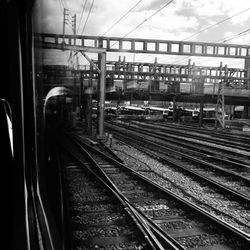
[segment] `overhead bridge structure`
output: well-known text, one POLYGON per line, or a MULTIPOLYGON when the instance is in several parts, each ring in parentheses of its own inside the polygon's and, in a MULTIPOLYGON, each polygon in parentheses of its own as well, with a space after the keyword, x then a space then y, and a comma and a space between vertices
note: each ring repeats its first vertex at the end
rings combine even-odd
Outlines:
MULTIPOLYGON (((118 96, 118 91, 122 91, 123 95, 133 92, 136 98, 136 92, 143 92, 144 98, 150 94, 158 99, 166 99, 166 94, 173 95, 179 95, 179 100, 187 100, 187 94, 192 98, 197 97, 202 95, 206 96, 206 101, 215 102, 218 92, 218 87, 220 81, 225 83, 224 90, 224 94, 226 98, 226 102, 233 103, 239 103, 243 105, 249 102, 250 94, 250 90, 249 86, 250 78, 247 77, 248 73, 247 69, 229 68, 221 64, 219 67, 208 67, 196 66, 189 61, 188 65, 159 64, 156 60, 155 63, 130 62, 122 61, 121 62, 120 57, 118 61, 106 61, 106 80, 108 80, 106 87, 107 96, 112 96, 116 99, 114 91, 118 96), (123 82, 122 86, 115 83, 117 79, 123 82)), ((98 72, 87 65, 80 65, 76 71, 84 79, 98 79, 98 72)), ((142 93, 138 94, 142 97, 142 93)))
MULTIPOLYGON (((167 83, 167 91, 156 91, 157 87, 151 94, 149 90, 147 94, 149 97, 161 95, 165 99, 168 93, 176 99, 191 102, 190 98, 195 101, 205 102, 220 103, 223 105, 227 102, 234 105, 240 104, 244 105, 247 110, 250 105, 250 46, 233 44, 180 41, 130 38, 70 35, 60 34, 40 34, 36 33, 34 39, 35 48, 66 50, 83 53, 97 53, 100 55, 105 55, 105 59, 99 56, 98 65, 102 65, 102 72, 109 81, 118 80, 123 80, 123 92, 130 92, 139 98, 146 98, 141 92, 138 94, 138 87, 130 88, 131 82, 139 84, 144 81, 150 82, 155 81, 167 83), (176 65, 153 63, 142 63, 115 61, 106 62, 106 52, 133 53, 140 53, 160 55, 178 55, 225 58, 243 59, 245 62, 245 69, 234 69, 221 64, 219 67, 200 67, 190 63, 187 65, 176 65)), ((100 71, 94 70, 93 63, 98 63, 91 61, 91 68, 78 68, 76 74, 79 73, 81 82, 85 79, 90 81, 95 78, 99 78, 99 89, 103 86, 99 96, 106 92, 105 88, 106 86, 105 80, 100 81, 100 71)), ((106 97, 115 98, 120 98, 120 88, 116 88, 106 93, 106 97)), ((105 96, 99 105, 100 107, 104 106, 105 96)), ((84 85, 80 84, 81 88, 84 85)))
POLYGON ((48 49, 75 50, 73 51, 83 50, 86 52, 96 52, 97 49, 102 48, 106 49, 107 52, 122 52, 135 53, 158 54, 197 56, 216 57, 250 59, 250 46, 246 45, 242 45, 218 43, 194 42, 185 41, 163 40, 148 39, 128 38, 111 37, 89 36, 68 35, 56 34, 44 34, 35 34, 35 41, 37 46, 48 49))
MULTIPOLYGON (((156 61, 154 63, 132 62, 127 62, 119 60, 117 61, 106 61, 106 73, 107 77, 120 80, 126 79, 127 80, 149 80, 151 79, 165 81, 169 81, 192 82, 193 79, 197 78, 203 78, 206 83, 211 83, 215 82, 221 78, 227 75, 227 80, 231 85, 231 86, 236 88, 239 87, 247 89, 250 79, 247 78, 248 70, 244 69, 234 68, 229 68, 222 65, 218 67, 198 66, 194 64, 191 65, 191 61, 190 59, 188 65, 166 64, 161 64, 156 61)), ((88 77, 89 75, 90 67, 82 65, 78 66, 78 70, 82 71, 88 77)), ((98 72, 94 69, 92 77, 97 78, 97 74, 98 72)), ((96 63, 98 61, 93 61, 96 63)))
MULTIPOLYGON (((131 63, 120 60, 106 63, 107 76, 117 79, 147 79, 152 78, 167 81, 184 81, 202 77, 205 81, 212 82, 226 76, 229 83, 235 87, 239 86, 243 89, 250 89, 250 46, 244 45, 217 43, 194 42, 145 39, 110 37, 88 36, 67 35, 57 34, 49 34, 43 33, 41 34, 35 34, 35 46, 40 48, 49 49, 69 50, 78 51, 100 53, 104 51, 109 52, 122 52, 156 54, 166 54, 194 56, 219 57, 245 59, 245 69, 239 69, 227 68, 222 65, 219 67, 202 67, 189 64, 184 65, 158 64, 156 61, 154 64, 146 63, 131 63)), ((83 71, 85 76, 89 76, 86 67, 83 71)), ((97 77, 95 70, 93 77, 97 77)))

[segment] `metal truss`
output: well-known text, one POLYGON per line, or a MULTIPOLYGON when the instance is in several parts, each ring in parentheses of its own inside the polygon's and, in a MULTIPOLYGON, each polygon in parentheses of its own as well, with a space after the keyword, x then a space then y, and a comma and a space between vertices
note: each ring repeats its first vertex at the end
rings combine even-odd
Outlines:
POLYGON ((229 44, 219 43, 193 42, 185 41, 163 40, 129 38, 111 37, 89 36, 54 34, 37 33, 34 35, 35 41, 35 47, 41 48, 67 50, 75 50, 73 51, 81 50, 87 52, 91 52, 95 49, 104 49, 108 52, 123 52, 136 53, 159 54, 168 54, 176 55, 197 56, 214 57, 237 58, 250 58, 250 46, 246 45, 229 44))
MULTIPOLYGON (((250 79, 246 78, 246 74, 247 70, 234 68, 221 67, 206 67, 191 65, 190 60, 188 65, 176 65, 168 64, 148 63, 142 63, 134 62, 136 63, 122 61, 106 61, 106 77, 111 79, 118 80, 133 81, 131 80, 139 81, 156 80, 168 82, 174 81, 185 82, 192 82, 197 85, 201 83, 217 83, 221 80, 221 76, 226 74, 228 75, 226 85, 226 87, 237 88, 247 88, 247 83, 250 79)), ((93 78, 98 78, 98 71, 90 72, 90 69, 88 65, 80 65, 77 71, 82 72, 85 78, 89 78, 91 72, 93 78)))
MULTIPOLYGON (((220 71, 220 81, 218 84, 218 90, 216 108, 216 122, 215 126, 217 127, 218 121, 223 130, 225 127, 225 99, 224 92, 226 83, 227 85, 228 79, 228 74, 229 74, 228 70, 227 65, 225 65, 225 69, 223 73, 221 69, 220 71)), ((220 68, 223 69, 222 64, 221 62, 220 68)))

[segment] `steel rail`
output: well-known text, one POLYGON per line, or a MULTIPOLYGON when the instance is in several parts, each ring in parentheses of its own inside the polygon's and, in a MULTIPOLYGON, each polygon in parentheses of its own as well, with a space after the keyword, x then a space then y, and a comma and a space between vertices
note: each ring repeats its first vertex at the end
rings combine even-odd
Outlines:
MULTIPOLYGON (((184 157, 191 159, 189 160, 194 160, 198 162, 200 161, 201 164, 205 164, 209 165, 209 166, 225 172, 225 173, 232 174, 245 181, 250 181, 250 179, 234 172, 229 170, 224 169, 213 164, 197 159, 186 154, 181 152, 177 152, 184 157)), ((124 125, 127 129, 133 130, 142 134, 156 138, 162 140, 166 135, 162 132, 155 132, 152 136, 152 132, 148 129, 144 129, 144 131, 140 130, 142 129, 138 127, 138 125, 133 126, 129 125, 124 125)), ((225 160, 225 156, 221 155, 220 156, 219 160, 222 161, 229 163, 230 162, 237 166, 237 165, 240 167, 249 168, 249 166, 237 160, 237 162, 231 159, 225 160)), ((195 154, 199 154, 203 157, 208 157, 211 159, 213 158, 218 160, 218 157, 208 153, 205 153, 197 152, 197 147, 196 147, 192 145, 187 146, 196 149, 195 154)), ((171 135, 169 134, 166 136, 168 136, 167 140, 169 141, 170 139, 169 137, 174 137, 175 139, 175 135, 171 135)), ((185 151, 192 153, 193 151, 189 149, 185 149, 185 151)), ((176 151, 170 148, 167 150, 177 153, 176 151)), ((182 141, 181 146, 185 145, 182 141)), ((181 144, 175 141, 174 141, 175 143, 179 144, 181 144)), ((177 146, 170 146, 173 147, 177 148, 177 146)), ((185 138, 182 137, 183 141, 185 138)), ((122 125, 118 125, 121 126, 123 126, 122 125)))
MULTIPOLYGON (((168 129, 169 128, 161 129, 160 127, 161 131, 159 132, 163 133, 164 132, 166 136, 166 131, 171 131, 171 136, 176 138, 180 138, 180 134, 185 134, 186 138, 181 137, 182 139, 186 141, 193 140, 193 142, 199 143, 199 144, 207 146, 213 146, 219 149, 220 150, 226 151, 230 151, 239 155, 242 155, 250 158, 250 149, 245 147, 243 149, 242 145, 237 144, 239 143, 234 144, 234 142, 227 142, 229 141, 223 142, 224 140, 221 139, 214 139, 208 138, 202 135, 193 135, 185 131, 185 132, 178 130, 174 128, 168 129), (204 140, 200 140, 201 136, 202 136, 204 140), (201 141, 197 142, 197 139, 201 141), (215 140, 216 140, 216 144, 215 141, 215 140)), ((147 129, 150 127, 155 129, 157 127, 154 125, 152 125, 141 122, 133 121, 132 123, 136 125, 140 125, 141 128, 142 126, 147 129)))
MULTIPOLYGON (((165 250, 164 246, 168 246, 175 250, 184 250, 186 249, 171 237, 167 235, 159 229, 156 225, 152 226, 148 221, 149 219, 138 211, 122 194, 112 182, 99 166, 99 165, 96 161, 87 150, 80 145, 78 141, 73 140, 75 144, 81 151, 83 153, 88 157, 95 166, 98 172, 96 173, 90 168, 86 166, 86 167, 106 188, 110 190, 113 194, 121 203, 132 217, 137 225, 144 235, 145 238, 154 250, 165 250), (165 244, 162 247, 162 241, 165 244), (153 233, 153 229, 157 233, 153 233)), ((72 155, 77 160, 84 165, 81 159, 75 155, 75 153, 72 148, 66 148, 72 155)), ((121 164, 118 160, 117 162, 121 164)))
POLYGON ((225 131, 211 130, 205 128, 199 127, 198 128, 198 123, 194 128, 194 124, 189 125, 185 124, 179 124, 171 123, 168 121, 164 121, 164 122, 157 125, 158 126, 166 127, 171 129, 172 128, 176 128, 176 126, 177 126, 183 130, 188 130, 186 131, 192 132, 193 131, 197 133, 198 131, 202 133, 203 134, 205 134, 215 138, 224 138, 231 140, 235 140, 246 145, 249 145, 250 147, 250 136, 246 134, 237 134, 229 133, 225 131))
POLYGON ((229 146, 239 147, 239 149, 242 149, 250 152, 250 136, 247 140, 246 137, 247 135, 243 138, 238 137, 234 135, 224 133, 222 136, 220 133, 214 133, 214 131, 208 131, 203 129, 195 128, 188 128, 185 126, 180 126, 181 130, 179 128, 179 124, 174 126, 168 126, 168 124, 164 123, 160 123, 150 122, 150 121, 146 123, 146 126, 153 126, 155 129, 156 127, 164 131, 178 131, 187 135, 194 136, 203 137, 208 140, 220 143, 223 145, 224 142, 228 143, 229 141, 229 146))
MULTIPOLYGON (((129 138, 125 136, 117 133, 115 133, 115 135, 118 139, 123 141, 125 142, 129 139, 129 142, 133 144, 133 146, 153 157, 163 161, 164 162, 170 163, 175 166, 199 178, 200 179, 205 181, 215 186, 216 187, 221 189, 228 194, 236 197, 246 203, 250 204, 250 198, 249 198, 243 194, 237 191, 227 187, 201 174, 200 174, 196 171, 192 170, 180 163, 168 157, 167 157, 161 153, 153 152, 152 151, 153 148, 158 148, 159 146, 158 144, 150 142, 150 144, 154 145, 154 147, 149 148, 151 149, 146 149, 145 147, 141 146, 136 143, 134 138, 129 138)), ((149 142, 147 140, 147 144, 143 144, 147 146, 149 142)))
MULTIPOLYGON (((134 214, 138 219, 139 220, 143 222, 144 226, 152 239, 156 242, 157 246, 159 244, 156 236, 152 233, 151 229, 152 229, 157 232, 157 236, 164 240, 165 241, 171 246, 175 249, 185 249, 174 239, 170 236, 168 235, 164 232, 157 226, 151 221, 142 213, 137 209, 134 206, 120 191, 114 184, 107 175, 101 168, 94 158, 91 155, 81 144, 79 141, 79 138, 75 137, 75 142, 88 156, 95 164, 98 168, 98 172, 99 170, 101 172, 101 176, 104 176, 105 179, 109 184, 113 190, 115 190, 116 194, 122 199, 133 212, 134 210, 134 214)), ((88 148, 97 152, 101 152, 92 147, 84 143, 84 146, 88 148)), ((110 157, 106 155, 104 156, 110 159, 115 159, 110 157)), ((115 161, 120 163, 122 165, 123 165, 120 161, 116 161, 118 160, 116 158, 115 161)))
POLYGON ((133 174, 139 178, 146 181, 146 182, 164 192, 164 193, 169 195, 180 202, 193 209, 197 212, 205 216, 211 220, 215 223, 223 227, 228 230, 235 235, 242 238, 247 244, 250 244, 250 235, 242 231, 226 222, 215 216, 210 214, 210 213, 201 208, 194 204, 186 200, 163 187, 146 177, 135 171, 134 170, 110 157, 99 151, 86 144, 78 139, 78 145, 82 147, 83 148, 84 147, 80 145, 84 145, 87 149, 87 151, 91 151, 104 157, 115 164, 124 169, 125 169, 133 174))

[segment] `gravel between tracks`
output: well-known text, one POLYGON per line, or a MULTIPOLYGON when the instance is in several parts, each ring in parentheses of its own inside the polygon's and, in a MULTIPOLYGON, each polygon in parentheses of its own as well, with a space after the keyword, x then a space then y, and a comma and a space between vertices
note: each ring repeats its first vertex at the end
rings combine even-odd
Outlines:
POLYGON ((187 200, 193 202, 207 211, 245 232, 250 234, 250 211, 248 210, 238 202, 228 200, 226 197, 214 191, 206 185, 202 186, 201 184, 189 177, 164 165, 158 161, 152 158, 138 150, 115 139, 113 139, 112 150, 123 160, 126 165, 135 170, 142 172, 140 173, 187 200))

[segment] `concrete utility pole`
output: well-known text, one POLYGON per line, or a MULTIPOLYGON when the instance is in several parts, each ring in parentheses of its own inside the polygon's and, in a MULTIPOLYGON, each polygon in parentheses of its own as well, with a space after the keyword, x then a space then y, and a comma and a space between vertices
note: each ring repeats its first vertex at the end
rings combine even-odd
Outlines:
POLYGON ((75 38, 76 34, 76 14, 74 14, 72 18, 72 27, 74 38, 74 45, 76 45, 76 36, 75 38))
POLYGON ((64 44, 65 42, 65 27, 67 23, 68 19, 67 20, 68 12, 69 10, 65 8, 64 7, 63 16, 63 39, 62 43, 64 44))

